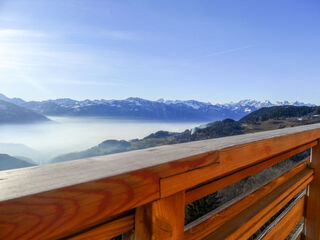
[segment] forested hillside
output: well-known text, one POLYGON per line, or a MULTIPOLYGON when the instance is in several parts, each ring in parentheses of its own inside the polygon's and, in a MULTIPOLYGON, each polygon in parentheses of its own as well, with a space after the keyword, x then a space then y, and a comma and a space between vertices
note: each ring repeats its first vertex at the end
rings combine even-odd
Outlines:
POLYGON ((283 120, 288 118, 301 117, 306 117, 310 118, 313 116, 320 114, 320 107, 316 107, 298 106, 300 107, 292 106, 276 106, 278 107, 274 107, 262 108, 254 112, 253 112, 246 116, 241 119, 240 122, 249 123, 257 123, 263 121, 270 120, 268 119, 279 120, 283 120))
POLYGON ((208 139, 256 132, 296 126, 320 122, 320 118, 317 114, 319 111, 319 107, 310 107, 280 106, 277 107, 263 108, 252 113, 237 121, 230 119, 226 119, 222 121, 218 121, 192 129, 188 129, 180 133, 161 131, 154 133, 142 139, 134 139, 129 141, 121 140, 107 140, 98 145, 84 151, 71 153, 56 157, 51 161, 58 162, 103 155, 128 151, 170 144, 174 144, 208 139))

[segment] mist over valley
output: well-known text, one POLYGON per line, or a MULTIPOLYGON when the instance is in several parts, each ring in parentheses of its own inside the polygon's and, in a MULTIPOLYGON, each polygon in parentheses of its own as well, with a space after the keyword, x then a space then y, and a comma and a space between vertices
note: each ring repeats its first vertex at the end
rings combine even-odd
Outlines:
POLYGON ((30 124, 10 124, 0 125, 0 153, 8 154, 12 156, 21 156, 29 158, 38 164, 44 164, 49 163, 51 158, 65 153, 83 150, 98 144, 103 141, 108 139, 127 140, 138 138, 142 138, 152 133, 160 130, 164 130, 172 132, 180 132, 198 126, 202 122, 170 122, 158 121, 130 120, 96 117, 47 117, 52 121, 30 124))

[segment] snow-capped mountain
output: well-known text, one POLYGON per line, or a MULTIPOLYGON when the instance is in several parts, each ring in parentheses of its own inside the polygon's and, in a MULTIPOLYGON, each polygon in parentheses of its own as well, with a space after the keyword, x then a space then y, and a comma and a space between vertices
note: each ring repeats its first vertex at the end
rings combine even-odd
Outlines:
POLYGON ((156 101, 152 101, 140 98, 129 98, 122 100, 88 100, 78 101, 66 98, 53 100, 39 101, 32 101, 28 102, 18 98, 8 98, 0 93, 0 99, 32 110, 45 115, 60 116, 100 116, 111 117, 134 118, 143 119, 183 121, 211 121, 228 118, 239 119, 251 112, 261 108, 280 105, 311 106, 312 105, 299 102, 295 102, 291 103, 286 101, 273 103, 269 101, 243 100, 235 103, 217 104, 206 103, 193 100, 181 101, 183 100, 168 100, 160 99, 156 101))
POLYGON ((233 102, 225 104, 217 104, 220 106, 224 106, 228 108, 229 109, 233 109, 231 110, 235 111, 239 110, 242 111, 242 110, 248 113, 252 112, 264 107, 281 106, 287 105, 298 106, 316 106, 313 104, 307 104, 302 102, 294 101, 296 102, 282 101, 278 101, 275 103, 273 103, 270 101, 269 100, 261 101, 246 99, 247 100, 242 100, 238 102, 234 103, 233 102))

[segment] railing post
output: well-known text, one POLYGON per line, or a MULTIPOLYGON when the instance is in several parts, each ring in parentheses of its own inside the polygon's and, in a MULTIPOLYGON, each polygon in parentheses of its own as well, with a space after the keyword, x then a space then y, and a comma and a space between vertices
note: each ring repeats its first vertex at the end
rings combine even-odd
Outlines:
POLYGON ((137 240, 184 240, 184 231, 185 209, 185 192, 183 191, 175 194, 171 196, 161 199, 136 209, 134 239, 137 240))
POLYGON ((310 167, 314 169, 315 172, 314 179, 309 185, 307 203, 306 209, 305 226, 305 235, 307 240, 320 240, 320 145, 318 141, 318 145, 314 146, 311 151, 311 162, 310 167))

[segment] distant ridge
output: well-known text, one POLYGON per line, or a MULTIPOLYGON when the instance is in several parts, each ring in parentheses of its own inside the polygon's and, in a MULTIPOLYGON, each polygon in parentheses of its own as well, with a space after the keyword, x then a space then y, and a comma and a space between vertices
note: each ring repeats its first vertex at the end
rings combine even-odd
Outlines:
POLYGON ((5 154, 1 154, 0 152, 0 171, 5 170, 20 168, 27 167, 35 166, 35 164, 30 163, 12 156, 5 154))
POLYGON ((320 113, 320 107, 314 106, 315 107, 301 106, 291 106, 285 105, 287 106, 275 106, 267 108, 262 108, 256 111, 249 114, 241 119, 240 118, 240 122, 245 123, 255 123, 261 121, 266 121, 270 119, 278 120, 279 119, 292 118, 294 117, 299 118, 307 116, 314 117, 318 117, 320 113))
POLYGON ((34 111, 30 109, 28 109, 6 101, 0 100, 0 124, 11 124, 24 123, 28 123, 44 121, 48 121, 50 120, 41 114, 34 111))
POLYGON ((218 104, 214 104, 191 100, 181 101, 183 100, 167 100, 161 99, 154 101, 133 97, 122 100, 89 100, 77 101, 69 98, 43 101, 25 101, 19 98, 9 98, 0 93, 0 99, 10 102, 29 109, 41 114, 51 116, 89 116, 110 117, 130 119, 170 120, 171 121, 208 121, 221 120, 227 118, 231 118, 237 120, 252 112, 264 107, 287 105, 300 106, 314 106, 311 104, 307 104, 300 102, 291 102, 286 101, 273 103, 269 101, 244 100, 234 103, 218 104))

